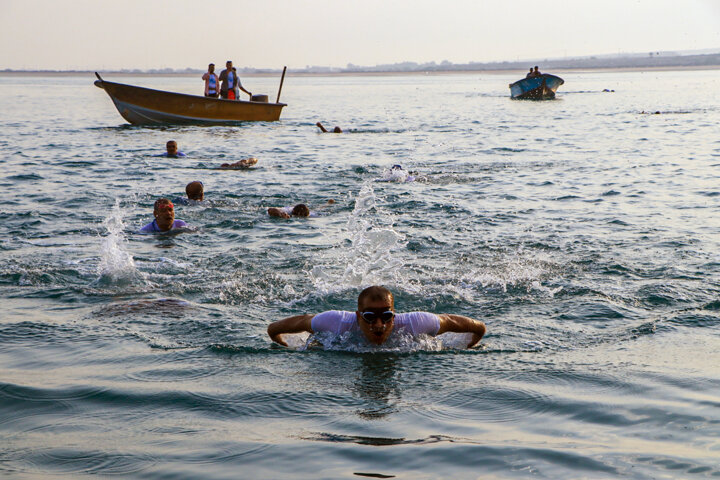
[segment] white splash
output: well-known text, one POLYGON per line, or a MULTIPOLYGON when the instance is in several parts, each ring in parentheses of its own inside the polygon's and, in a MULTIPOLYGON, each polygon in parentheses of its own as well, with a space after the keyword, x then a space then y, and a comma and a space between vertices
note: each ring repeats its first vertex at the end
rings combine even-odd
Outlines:
POLYGON ((523 288, 529 293, 534 292, 546 295, 551 297, 562 290, 562 287, 551 288, 542 284, 543 280, 550 276, 557 267, 551 259, 544 257, 536 252, 526 252, 521 249, 513 254, 498 258, 492 265, 479 270, 474 269, 461 277, 460 287, 474 289, 476 287, 497 289, 507 292, 509 288, 523 288))
POLYGON ((450 349, 466 349, 472 334, 445 333, 436 337, 425 335, 414 336, 406 331, 395 331, 383 345, 375 345, 368 342, 359 330, 354 329, 339 335, 328 332, 323 332, 312 335, 301 334, 284 335, 284 339, 290 348, 297 350, 306 350, 314 348, 320 348, 326 351, 342 351, 358 353, 406 353, 422 351, 427 352, 437 352, 450 349))
POLYGON ((108 281, 114 283, 120 281, 130 281, 140 276, 132 256, 126 249, 127 241, 123 232, 125 227, 121 217, 123 213, 117 198, 113 209, 110 214, 103 222, 103 226, 107 229, 108 235, 103 238, 100 249, 100 261, 98 267, 98 273, 100 276, 100 281, 108 281))
POLYGON ((349 246, 342 245, 337 247, 330 252, 333 258, 326 258, 323 265, 314 266, 309 274, 319 293, 323 294, 377 284, 384 285, 401 283, 400 272, 403 262, 399 255, 405 248, 405 237, 393 229, 393 217, 381 211, 376 204, 376 197, 370 182, 366 182, 359 192, 355 201, 355 207, 347 222, 349 246))
POLYGON ((388 169, 384 169, 382 173, 382 177, 377 181, 386 182, 394 182, 398 183, 411 182, 415 180, 415 177, 406 170, 396 167, 388 169))

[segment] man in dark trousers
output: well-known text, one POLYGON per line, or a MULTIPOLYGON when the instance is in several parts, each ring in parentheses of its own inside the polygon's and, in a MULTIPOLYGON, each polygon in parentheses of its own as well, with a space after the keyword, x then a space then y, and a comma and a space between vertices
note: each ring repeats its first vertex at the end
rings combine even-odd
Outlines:
POLYGON ((232 61, 226 61, 226 69, 221 72, 219 78, 221 85, 220 94, 223 99, 237 100, 234 90, 236 85, 244 92, 251 96, 252 96, 251 92, 244 89, 240 83, 239 78, 233 70, 232 61))

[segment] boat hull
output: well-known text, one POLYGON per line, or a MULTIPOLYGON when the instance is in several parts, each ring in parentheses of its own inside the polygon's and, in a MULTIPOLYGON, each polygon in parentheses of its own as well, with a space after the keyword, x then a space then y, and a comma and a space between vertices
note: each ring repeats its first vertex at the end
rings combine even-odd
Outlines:
POLYGON ((132 125, 202 124, 217 125, 253 121, 275 121, 279 120, 282 109, 287 104, 229 100, 170 92, 105 81, 99 77, 95 85, 105 90, 110 97, 121 116, 132 125))
POLYGON ((531 99, 536 100, 553 99, 557 90, 560 85, 564 84, 564 80, 556 76, 548 74, 543 74, 539 76, 522 79, 510 85, 511 94, 511 98, 516 99, 531 99))

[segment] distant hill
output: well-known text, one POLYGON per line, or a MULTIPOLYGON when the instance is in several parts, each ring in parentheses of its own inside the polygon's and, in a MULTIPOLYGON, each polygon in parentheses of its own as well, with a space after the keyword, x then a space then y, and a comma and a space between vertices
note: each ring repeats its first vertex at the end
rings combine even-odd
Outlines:
MULTIPOLYGON (((712 53, 695 53, 655 52, 618 55, 603 55, 554 59, 530 59, 514 61, 490 62, 475 62, 456 64, 448 61, 423 63, 405 62, 372 66, 364 66, 349 64, 344 68, 320 66, 308 66, 304 68, 292 68, 292 74, 374 73, 479 71, 526 70, 531 66, 539 65, 542 71, 555 70, 621 68, 635 69, 654 68, 692 67, 705 68, 720 67, 720 50, 712 53)), ((180 69, 164 68, 147 70, 129 69, 103 72, 126 74, 174 75, 202 74, 205 70, 189 68, 180 69)), ((29 71, 6 69, 0 71, 0 73, 30 73, 85 74, 93 71, 67 70, 55 70, 29 71)), ((279 73, 282 69, 266 69, 247 67, 238 69, 241 73, 258 75, 279 73)))

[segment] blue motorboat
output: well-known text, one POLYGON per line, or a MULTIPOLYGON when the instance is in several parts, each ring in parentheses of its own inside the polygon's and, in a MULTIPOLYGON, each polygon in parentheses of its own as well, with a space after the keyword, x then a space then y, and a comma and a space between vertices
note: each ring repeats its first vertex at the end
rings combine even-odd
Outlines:
POLYGON ((509 85, 511 92, 511 98, 516 99, 529 99, 538 100, 551 99, 555 98, 555 92, 560 85, 564 84, 564 80, 556 76, 548 74, 540 74, 540 75, 519 80, 509 85))

